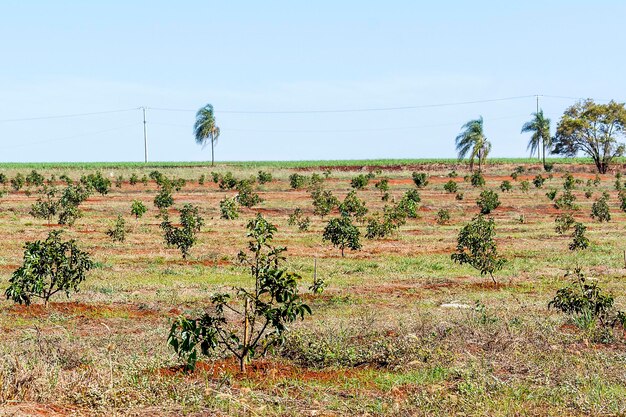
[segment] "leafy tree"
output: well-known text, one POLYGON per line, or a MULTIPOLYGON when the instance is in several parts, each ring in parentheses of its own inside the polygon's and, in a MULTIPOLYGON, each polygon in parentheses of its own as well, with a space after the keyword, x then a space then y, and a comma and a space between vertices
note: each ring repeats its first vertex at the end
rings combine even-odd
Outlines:
POLYGON ((620 209, 624 212, 626 212, 626 190, 622 189, 618 194, 618 197, 620 201, 620 209))
POLYGON ((88 188, 79 183, 76 184, 68 185, 64 190, 59 200, 58 221, 59 224, 72 226, 76 220, 82 216, 82 213, 79 207, 89 196, 90 192, 88 188))
POLYGON ((455 193, 458 191, 458 187, 457 183, 453 180, 452 179, 450 180, 444 184, 444 190, 449 193, 455 193))
POLYGON ((68 297, 72 291, 77 292, 80 284, 85 278, 88 271, 93 267, 93 263, 88 253, 81 251, 77 246, 75 240, 61 241, 61 231, 51 231, 45 241, 26 242, 22 266, 17 269, 9 280, 10 284, 5 293, 6 297, 20 304, 30 305, 35 297, 42 299, 47 307, 50 297, 59 292, 64 292, 68 297))
POLYGON ((568 230, 576 223, 573 217, 570 213, 564 213, 559 215, 555 219, 555 224, 556 222, 555 231, 559 234, 563 234, 568 230))
POLYGON ((204 220, 199 216, 198 208, 190 204, 185 204, 180 211, 180 220, 181 226, 173 226, 169 219, 166 211, 162 212, 163 220, 160 226, 164 233, 164 238, 168 246, 176 246, 181 252, 184 260, 188 256, 190 248, 196 243, 197 239, 196 235, 204 224, 204 220))
POLYGON ((261 171, 258 171, 258 178, 259 184, 264 184, 272 181, 272 174, 268 172, 263 171, 259 170, 261 171))
POLYGON ((207 356, 214 352, 224 350, 236 357, 239 362, 240 371, 244 372, 248 363, 255 358, 263 355, 270 349, 283 344, 289 324, 311 313, 310 307, 302 301, 298 288, 299 275, 286 270, 282 265, 286 248, 272 245, 272 241, 277 228, 259 215, 248 223, 249 253, 240 252, 238 258, 244 265, 248 266, 254 282, 252 286, 236 288, 233 293, 218 293, 211 296, 212 310, 197 318, 178 317, 172 324, 167 342, 186 364, 187 369, 194 370, 199 352, 207 356))
POLYGON ((120 175, 116 178, 115 183, 116 188, 121 188, 123 184, 124 179, 123 175, 120 175))
POLYGON ((222 219, 231 220, 235 219, 239 217, 239 204, 235 198, 225 198, 220 201, 220 216, 222 219))
POLYGON ((543 150, 543 160, 544 170, 546 163, 545 159, 546 149, 551 149, 552 142, 550 132, 550 119, 544 116, 543 110, 539 110, 538 112, 532 114, 533 118, 522 126, 521 133, 533 133, 528 143, 527 149, 529 149, 531 156, 536 152, 538 157, 541 157, 541 150, 543 150))
POLYGON ((207 104, 196 112, 196 118, 194 126, 195 143, 202 145, 202 149, 206 146, 207 142, 210 142, 211 148, 211 166, 214 166, 214 148, 220 134, 220 129, 217 125, 212 104, 207 104))
POLYGON ((418 173, 419 172, 413 172, 412 174, 412 178, 415 185, 419 188, 423 188, 427 186, 429 181, 428 180, 428 176, 427 174, 422 172, 418 173))
POLYGON ((357 190, 359 190, 363 189, 368 185, 370 177, 366 175, 362 174, 360 174, 351 179, 351 187, 357 190))
POLYGON ((133 186, 137 184, 139 182, 139 178, 137 174, 135 173, 134 173, 130 176, 129 180, 129 184, 133 186))
POLYGON ((363 200, 358 197, 356 191, 352 189, 346 196, 341 204, 339 204, 339 210, 342 216, 352 216, 357 220, 361 221, 368 211, 363 200))
POLYGON ((485 190, 481 192, 478 200, 476 202, 480 209, 481 214, 488 214, 495 209, 500 206, 500 202, 497 193, 491 190, 485 190))
POLYGON ((450 255, 453 261, 460 264, 468 264, 480 271, 481 275, 489 274, 494 283, 496 283, 493 273, 498 271, 503 267, 505 260, 498 255, 496 243, 494 239, 495 233, 495 223, 492 218, 486 219, 481 213, 461 229, 458 237, 456 253, 450 255))
POLYGON ((508 192, 512 190, 512 185, 509 180, 505 180, 500 184, 500 188, 502 192, 508 192))
POLYGON ((113 241, 118 242, 124 242, 126 237, 126 223, 122 215, 118 215, 116 220, 112 228, 108 229, 106 233, 113 241))
POLYGON ((559 197, 554 200, 554 206, 558 209, 577 210, 578 206, 574 203, 576 199, 575 195, 570 192, 572 191, 567 190, 562 193, 559 197))
POLYGON ((605 191, 601 197, 592 204, 591 215, 592 218, 597 220, 600 222, 606 222, 610 221, 611 217, 609 207, 607 203, 609 196, 605 191))
POLYGON ((582 250, 586 249, 589 245, 589 239, 585 236, 586 226, 580 222, 574 224, 574 231, 572 236, 573 240, 569 245, 569 249, 573 251, 578 250, 582 250))
POLYGON ((568 173, 566 173, 564 177, 564 181, 563 186, 564 190, 569 191, 574 190, 576 185, 576 181, 572 174, 568 173))
POLYGON ((548 199, 553 201, 556 197, 557 193, 557 190, 555 189, 551 189, 546 193, 546 197, 548 197, 548 199))
POLYGON ((479 171, 481 171, 482 165, 485 161, 491 149, 491 145, 484 134, 483 123, 483 117, 477 118, 479 119, 471 120, 462 126, 463 131, 456 137, 456 149, 458 153, 459 162, 467 156, 469 157, 470 169, 473 171, 474 162, 477 158, 479 166, 479 171))
POLYGON ((0 173, 0 185, 6 185, 8 181, 6 174, 2 173, 0 173))
POLYGON ((159 191, 153 200, 154 206, 160 209, 164 209, 170 207, 174 204, 174 199, 173 199, 171 186, 169 184, 164 186, 160 187, 159 191))
POLYGON ((474 171, 470 177, 470 182, 473 187, 482 187, 485 185, 485 181, 484 176, 483 176, 481 171, 476 171, 475 173, 474 171))
POLYGON ((25 178, 22 173, 17 173, 14 178, 13 177, 10 181, 12 189, 17 192, 18 191, 24 186, 25 182, 25 178))
POLYGON ((289 176, 290 185, 292 189, 300 189, 304 187, 307 183, 307 177, 299 174, 298 173, 294 173, 289 176))
POLYGON ((442 225, 447 224, 450 220, 450 213, 448 209, 440 209, 437 213, 437 215, 436 220, 437 224, 442 225))
POLYGON ((81 177, 80 181, 87 189, 94 190, 103 195, 107 195, 111 186, 111 180, 104 177, 99 171, 94 174, 93 173, 86 176, 81 177))
POLYGON ((538 174, 534 177, 533 182, 534 186, 537 188, 541 188, 543 185, 545 181, 545 178, 540 174, 538 174))
POLYGON ((553 153, 568 156, 574 156, 579 152, 583 152, 593 159, 599 173, 606 173, 613 159, 624 154, 625 147, 623 143, 619 143, 618 139, 623 137, 626 124, 626 109, 624 104, 612 101, 607 104, 597 104, 588 99, 577 103, 566 110, 559 122, 554 140, 554 148, 553 153))
POLYGON ((219 175, 218 173, 218 185, 220 189, 224 190, 228 190, 235 189, 239 183, 239 181, 233 176, 232 172, 228 171, 223 175, 219 175))
POLYGON ((288 221, 289 226, 297 226, 299 230, 303 232, 308 230, 310 225, 310 217, 304 217, 302 209, 296 208, 293 213, 289 216, 288 221))
POLYGON ((58 212, 60 205, 60 200, 56 198, 58 191, 56 187, 52 186, 44 185, 41 191, 42 197, 41 195, 31 207, 30 214, 36 218, 46 218, 49 226, 52 219, 58 212))
POLYGON ((25 177, 25 181, 28 186, 35 186, 39 187, 44 185, 45 177, 39 173, 35 170, 33 170, 25 177))
POLYGON ((241 205, 249 208, 259 204, 263 201, 259 195, 254 191, 252 183, 250 180, 243 180, 238 183, 237 188, 238 193, 236 197, 237 202, 241 205))
POLYGON ((350 217, 341 216, 330 220, 324 230, 323 235, 323 240, 331 242, 335 246, 340 248, 342 257, 344 256, 344 250, 348 248, 354 251, 360 250, 362 246, 360 242, 360 232, 357 227, 353 225, 350 217))
POLYGON ((322 218, 330 213, 333 209, 339 205, 339 200, 334 196, 330 190, 325 190, 320 187, 315 187, 311 193, 312 202, 314 209, 313 213, 322 217, 322 218))
POLYGON ((131 214, 135 216, 136 220, 140 218, 146 213, 148 209, 147 208, 143 202, 139 200, 133 200, 132 204, 131 205, 131 214))
POLYGON ((520 182, 520 188, 522 192, 526 193, 528 192, 530 188, 530 184, 528 180, 524 180, 520 182))

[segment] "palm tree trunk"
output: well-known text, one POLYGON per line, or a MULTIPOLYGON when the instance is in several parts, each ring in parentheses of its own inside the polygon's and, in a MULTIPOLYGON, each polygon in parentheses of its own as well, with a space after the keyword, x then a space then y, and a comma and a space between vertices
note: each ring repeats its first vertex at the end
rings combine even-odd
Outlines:
POLYGON ((543 157, 543 166, 545 171, 546 162, 545 159, 545 151, 546 153, 545 144, 545 140, 546 139, 542 138, 543 157))
POLYGON ((211 140, 211 166, 214 166, 214 142, 215 141, 211 140))

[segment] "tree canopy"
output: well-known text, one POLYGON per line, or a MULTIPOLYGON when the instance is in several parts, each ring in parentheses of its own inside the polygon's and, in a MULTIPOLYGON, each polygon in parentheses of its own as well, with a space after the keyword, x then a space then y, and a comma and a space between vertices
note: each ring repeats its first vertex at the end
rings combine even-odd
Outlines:
POLYGON ((211 145, 211 149, 212 167, 214 164, 214 147, 220 134, 220 129, 217 125, 212 104, 207 104, 196 112, 196 120, 194 126, 194 133, 196 142, 204 147, 209 141, 211 145))
POLYGON ((462 126, 463 131, 456 137, 456 148, 459 160, 463 159, 467 156, 469 157, 470 167, 473 171, 474 160, 478 158, 479 170, 480 170, 491 148, 491 143, 489 142, 484 134, 483 125, 483 119, 482 116, 477 119, 471 120, 462 126))

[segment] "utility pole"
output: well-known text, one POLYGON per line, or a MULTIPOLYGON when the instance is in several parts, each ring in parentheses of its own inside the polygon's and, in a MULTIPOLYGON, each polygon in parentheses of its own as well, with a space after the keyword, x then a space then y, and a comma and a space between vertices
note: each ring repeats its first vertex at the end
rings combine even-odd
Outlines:
POLYGON ((144 143, 144 157, 145 161, 143 162, 147 163, 148 161, 148 145, 147 132, 146 111, 146 107, 141 107, 143 114, 143 123, 144 143))

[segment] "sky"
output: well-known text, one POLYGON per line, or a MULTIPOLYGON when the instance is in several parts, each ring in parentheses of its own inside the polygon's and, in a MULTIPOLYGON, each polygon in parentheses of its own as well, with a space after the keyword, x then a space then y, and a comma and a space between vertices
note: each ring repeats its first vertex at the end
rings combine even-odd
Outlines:
POLYGON ((626 101, 626 56, 623 52, 625 1, 536 1, 514 2, 478 1, 271 1, 110 1, 103 2, 3 0, 0 4, 0 162, 57 161, 143 161, 144 149, 141 107, 146 107, 150 161, 200 161, 210 159, 210 149, 196 145, 193 134, 195 111, 209 102, 214 106, 221 132, 215 152, 217 161, 268 160, 305 160, 455 157, 454 140, 464 123, 481 115, 494 157, 527 157, 528 135, 520 134, 521 125, 531 117, 539 94, 539 104, 555 126, 564 110, 579 98, 626 101), (343 110, 382 109, 414 106, 408 109, 351 112, 343 110))

